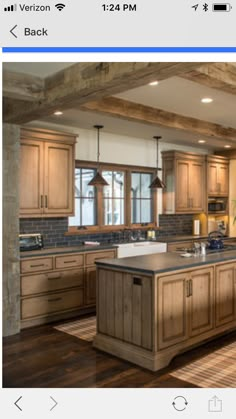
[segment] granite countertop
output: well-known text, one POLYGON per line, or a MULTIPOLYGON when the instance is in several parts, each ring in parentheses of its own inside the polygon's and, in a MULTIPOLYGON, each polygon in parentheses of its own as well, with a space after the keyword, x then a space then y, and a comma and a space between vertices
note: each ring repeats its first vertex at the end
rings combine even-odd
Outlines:
POLYGON ((171 271, 187 269, 192 268, 199 266, 217 263, 232 260, 236 260, 236 250, 231 250, 227 251, 221 251, 202 256, 197 256, 191 255, 191 257, 182 257, 180 254, 168 252, 169 253, 160 253, 141 256, 135 257, 131 257, 116 259, 104 259, 95 263, 99 266, 104 266, 113 268, 124 269, 132 271, 139 271, 143 273, 149 274, 158 274, 171 271))
POLYGON ((69 253, 87 252, 92 251, 96 251, 110 249, 114 249, 117 247, 115 244, 109 243, 102 243, 104 244, 96 245, 87 245, 60 247, 56 247, 44 248, 40 250, 26 251, 24 251, 20 252, 20 258, 37 257, 42 256, 46 256, 69 253))

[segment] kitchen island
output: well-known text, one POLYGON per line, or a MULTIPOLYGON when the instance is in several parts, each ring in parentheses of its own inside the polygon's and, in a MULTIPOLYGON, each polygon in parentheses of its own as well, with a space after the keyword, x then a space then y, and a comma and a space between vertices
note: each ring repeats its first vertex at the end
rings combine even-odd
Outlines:
POLYGON ((94 347, 117 356, 151 370, 156 371, 168 365, 174 356, 206 341, 234 329, 236 325, 236 251, 232 250, 203 256, 184 258, 175 253, 165 253, 119 259, 108 259, 97 261, 97 332, 93 343, 94 347))

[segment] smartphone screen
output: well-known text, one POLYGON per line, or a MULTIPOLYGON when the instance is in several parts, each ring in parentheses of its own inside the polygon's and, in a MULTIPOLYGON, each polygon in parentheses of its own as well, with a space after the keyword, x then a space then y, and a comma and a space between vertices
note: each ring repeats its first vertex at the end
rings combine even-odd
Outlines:
POLYGON ((136 1, 111 3, 99 1, 75 2, 10 3, 5 0, 1 6, 1 50, 2 202, 2 350, 1 414, 12 418, 70 417, 100 418, 121 417, 208 418, 233 419, 236 382, 236 188, 235 184, 236 166, 236 59, 235 8, 233 3, 136 1))

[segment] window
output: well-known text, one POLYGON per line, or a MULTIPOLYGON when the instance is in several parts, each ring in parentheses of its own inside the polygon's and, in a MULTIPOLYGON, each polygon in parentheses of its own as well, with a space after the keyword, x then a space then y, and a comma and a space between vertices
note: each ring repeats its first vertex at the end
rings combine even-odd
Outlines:
POLYGON ((138 223, 149 223, 153 221, 152 210, 152 192, 149 186, 152 180, 152 175, 149 173, 132 173, 131 176, 131 224, 138 223))
POLYGON ((96 196, 94 187, 88 185, 89 181, 94 177, 95 173, 95 169, 85 168, 76 168, 75 171, 75 216, 69 218, 69 226, 91 226, 96 224, 96 196))
POLYGON ((124 172, 112 171, 103 171, 102 175, 109 185, 104 187, 103 189, 104 225, 120 225, 124 224, 124 203, 125 199, 124 192, 124 184, 125 176, 124 172))
POLYGON ((93 178, 96 172, 95 164, 91 162, 86 162, 76 161, 75 178, 75 216, 69 218, 69 232, 74 232, 77 234, 92 231, 106 231, 127 228, 147 226, 154 226, 156 221, 156 191, 151 190, 149 187, 157 169, 120 165, 115 165, 100 163, 100 172, 109 184, 102 188, 98 188, 88 185, 89 181, 93 178))

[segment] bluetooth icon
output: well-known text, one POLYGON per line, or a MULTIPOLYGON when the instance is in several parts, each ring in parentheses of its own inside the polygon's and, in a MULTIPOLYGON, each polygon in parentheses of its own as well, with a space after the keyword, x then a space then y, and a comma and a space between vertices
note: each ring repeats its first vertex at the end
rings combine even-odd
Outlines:
POLYGON ((209 8, 208 4, 204 3, 203 6, 203 11, 207 12, 209 9, 209 8))

